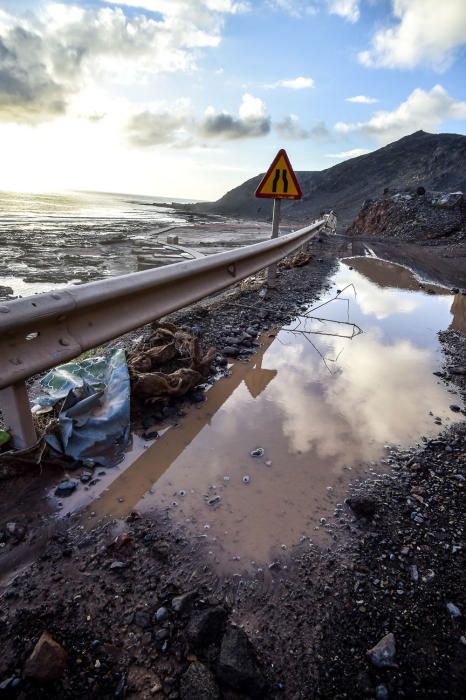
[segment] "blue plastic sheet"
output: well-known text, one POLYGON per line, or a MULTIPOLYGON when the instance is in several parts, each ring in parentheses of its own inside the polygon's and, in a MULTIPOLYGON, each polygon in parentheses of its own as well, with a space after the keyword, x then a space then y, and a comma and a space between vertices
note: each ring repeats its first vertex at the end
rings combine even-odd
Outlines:
POLYGON ((89 358, 80 362, 69 363, 53 369, 40 382, 46 394, 40 397, 36 403, 42 407, 55 405, 59 400, 65 399, 59 415, 60 433, 46 438, 49 445, 57 451, 77 460, 91 460, 97 464, 108 466, 115 463, 126 449, 128 443, 130 426, 130 382, 124 350, 116 350, 108 357, 89 358))

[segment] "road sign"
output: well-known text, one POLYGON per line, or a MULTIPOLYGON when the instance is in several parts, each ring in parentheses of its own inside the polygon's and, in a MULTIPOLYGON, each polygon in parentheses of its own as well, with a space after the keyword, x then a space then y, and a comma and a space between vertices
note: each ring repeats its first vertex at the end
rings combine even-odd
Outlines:
POLYGON ((285 150, 281 148, 258 187, 254 196, 261 198, 281 199, 296 200, 302 198, 302 193, 297 179, 285 150))

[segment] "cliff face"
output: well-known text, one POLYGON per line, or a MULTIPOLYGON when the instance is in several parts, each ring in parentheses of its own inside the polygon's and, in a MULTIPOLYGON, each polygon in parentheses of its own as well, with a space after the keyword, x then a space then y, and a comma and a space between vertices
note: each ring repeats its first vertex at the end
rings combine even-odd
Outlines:
MULTIPOLYGON (((386 187, 395 192, 423 185, 427 190, 444 191, 466 190, 466 136, 453 134, 430 134, 420 131, 368 154, 354 158, 322 171, 301 171, 297 174, 303 193, 303 199, 296 202, 282 201, 282 212, 285 219, 298 222, 316 218, 324 211, 334 210, 338 218, 338 232, 344 232, 356 216, 365 200, 379 198, 386 187)), ((195 205, 195 211, 235 217, 267 220, 271 218, 272 208, 271 201, 255 199, 254 192, 263 175, 259 175, 227 193, 216 202, 195 205)))
POLYGON ((422 186, 416 191, 391 194, 387 192, 381 199, 365 201, 358 216, 347 231, 348 235, 355 236, 359 235, 385 237, 408 241, 443 241, 447 238, 451 241, 466 240, 466 204, 462 192, 449 193, 439 192, 425 192, 422 186))

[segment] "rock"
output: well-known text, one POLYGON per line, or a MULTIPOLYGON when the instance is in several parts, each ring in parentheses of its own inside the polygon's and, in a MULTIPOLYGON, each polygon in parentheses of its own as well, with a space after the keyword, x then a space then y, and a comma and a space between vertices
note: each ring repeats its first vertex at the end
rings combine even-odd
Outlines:
POLYGON ((395 638, 392 633, 388 633, 372 648, 366 652, 367 656, 373 665, 379 668, 396 668, 397 666, 394 660, 396 652, 395 638))
POLYGON ((44 632, 39 639, 31 655, 26 662, 24 669, 24 676, 40 683, 47 683, 55 681, 62 677, 66 668, 66 653, 63 647, 59 643, 54 640, 48 632, 44 632))
POLYGON ((172 608, 175 612, 180 613, 184 612, 196 596, 196 592, 191 591, 183 595, 177 596, 172 599, 172 608))
POLYGON ((217 676, 221 681, 235 690, 243 691, 253 698, 259 697, 264 693, 266 685, 265 680, 258 666, 253 648, 246 634, 242 629, 235 627, 228 627, 222 640, 217 669, 217 676))
POLYGON ((453 404, 454 405, 450 405, 450 410, 454 412, 459 412, 461 411, 461 407, 457 405, 453 404))
POLYGON ((378 505, 377 501, 373 498, 368 496, 355 496, 346 500, 347 503, 353 511, 358 517, 364 517, 371 518, 375 515, 378 505))
POLYGON ((226 337, 224 341, 227 346, 235 346, 240 344, 240 338, 229 336, 230 337, 226 337))
POLYGON ((194 648, 202 648, 219 642, 222 635, 227 616, 227 612, 222 606, 216 606, 194 612, 192 615, 188 625, 187 632, 189 638, 194 648))
POLYGON ((186 672, 182 675, 180 683, 180 694, 181 700, 220 700, 220 691, 212 672, 203 664, 197 661, 190 664, 186 672))
POLYGON ((158 608, 155 614, 155 618, 157 623, 163 622, 168 619, 169 615, 169 612, 167 608, 162 606, 163 607, 158 608))
POLYGON ((451 374, 457 375, 466 376, 466 366, 454 366, 456 367, 451 367, 449 370, 451 374))
POLYGON ((388 700, 389 696, 389 692, 386 686, 382 684, 376 686, 375 692, 375 696, 376 700, 388 700))
POLYGON ((137 611, 134 616, 134 620, 133 621, 135 625, 143 629, 149 628, 151 623, 149 613, 142 611, 137 611))
POLYGON ((258 330, 252 327, 248 327, 246 330, 246 333, 251 336, 255 338, 258 336, 258 330))
POLYGON ((461 611, 454 603, 450 602, 446 604, 447 609, 452 618, 456 618, 461 617, 461 611))
POLYGON ((128 564, 126 562, 120 561, 113 561, 110 565, 110 570, 122 570, 128 568, 128 564))
POLYGON ((239 353, 239 349, 237 347, 229 346, 225 346, 223 349, 223 354, 227 357, 237 357, 239 353))
POLYGON ((77 488, 78 482, 73 480, 64 480, 59 483, 55 490, 55 495, 58 497, 66 497, 71 495, 77 488))
POLYGON ((263 456, 265 452, 264 448, 260 447, 258 447, 256 448, 250 452, 250 456, 254 458, 259 458, 263 456))

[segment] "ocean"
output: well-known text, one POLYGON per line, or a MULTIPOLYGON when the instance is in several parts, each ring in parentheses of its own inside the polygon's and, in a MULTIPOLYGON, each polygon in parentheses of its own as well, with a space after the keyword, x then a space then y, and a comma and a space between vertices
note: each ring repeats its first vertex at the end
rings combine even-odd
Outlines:
POLYGON ((45 291, 71 283, 80 283, 158 266, 190 256, 163 244, 157 236, 173 227, 187 224, 193 219, 175 208, 159 205, 175 203, 184 203, 189 200, 120 194, 72 191, 74 192, 39 194, 0 192, 0 301, 45 291))

